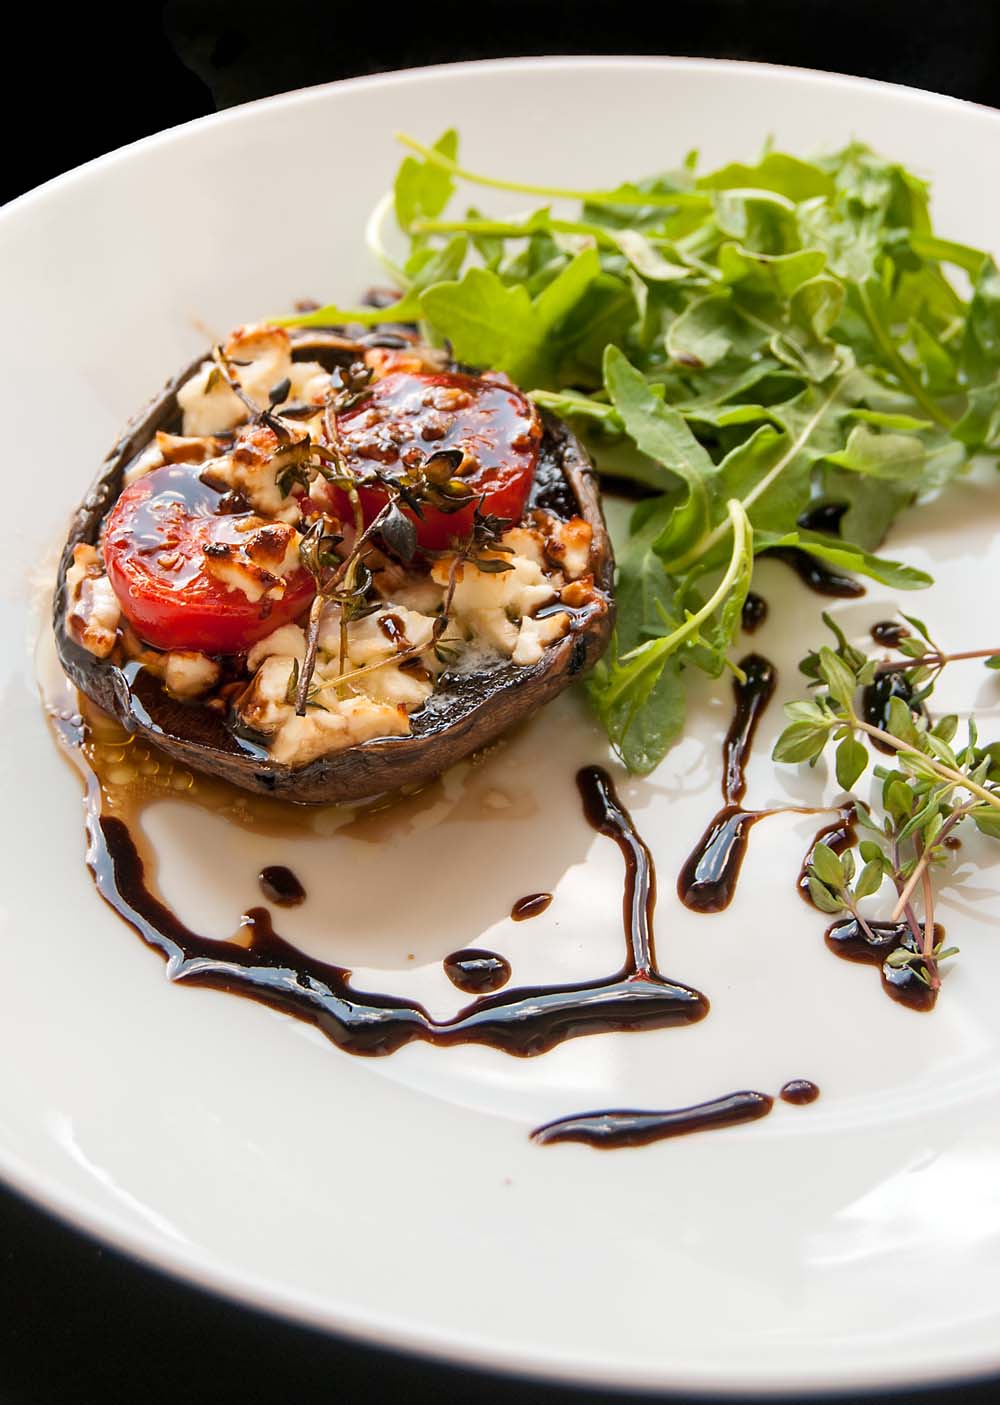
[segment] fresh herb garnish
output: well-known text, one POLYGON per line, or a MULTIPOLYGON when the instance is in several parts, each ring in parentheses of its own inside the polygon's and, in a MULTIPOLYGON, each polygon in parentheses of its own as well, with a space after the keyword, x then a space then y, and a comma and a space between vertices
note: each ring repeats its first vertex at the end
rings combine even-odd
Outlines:
MULTIPOLYGON (((591 674, 588 691, 616 749, 632 771, 654 767, 683 727, 686 683, 693 667, 717 676, 725 666, 757 553, 792 545, 834 566, 908 590, 931 583, 925 573, 873 555, 900 509, 947 484, 975 454, 1000 452, 1000 273, 987 254, 933 234, 924 182, 859 143, 810 162, 771 149, 754 165, 733 164, 699 176, 693 155, 676 171, 609 189, 571 190, 493 179, 459 165, 457 135, 449 131, 432 147, 401 137, 408 151, 390 191, 369 220, 368 242, 402 292, 392 317, 414 321, 464 363, 503 370, 532 390, 538 404, 573 421, 606 472, 631 477, 657 494, 637 507, 618 553, 618 629, 608 656, 591 674), (459 183, 525 195, 542 204, 517 216, 492 219, 477 206, 449 212, 459 183), (798 518, 817 501, 843 505, 839 537, 801 529, 798 518), (383 229, 392 214, 409 245, 402 259, 389 255, 383 229), (946 277, 945 266, 957 267, 972 285, 967 298, 946 277)), ((323 308, 286 322, 319 324, 384 321, 384 310, 323 308)))
POLYGON ((940 983, 938 964, 957 950, 943 947, 935 933, 933 877, 950 863, 956 830, 969 822, 988 837, 1000 839, 1000 744, 981 745, 974 719, 968 719, 965 744, 955 747, 959 718, 949 714, 932 723, 924 707, 945 667, 960 660, 983 659, 991 667, 996 648, 948 654, 930 636, 924 623, 912 615, 903 616, 915 633, 899 640, 897 660, 871 656, 851 644, 830 616, 823 615, 836 644, 808 654, 799 665, 816 690, 812 699, 786 704, 787 725, 774 746, 775 761, 813 764, 833 745, 837 780, 846 792, 854 792, 871 759, 870 744, 892 754, 895 766, 875 765, 874 804, 854 796, 855 815, 866 836, 859 846, 863 866, 857 876, 851 853, 838 854, 822 842, 813 849, 807 874, 809 895, 824 913, 849 912, 870 937, 872 928, 857 904, 878 894, 888 879, 896 895, 889 921, 907 923, 910 939, 888 957, 890 966, 906 965, 917 978, 935 990, 940 983), (890 673, 905 686, 886 700, 886 726, 868 720, 858 697, 890 673))

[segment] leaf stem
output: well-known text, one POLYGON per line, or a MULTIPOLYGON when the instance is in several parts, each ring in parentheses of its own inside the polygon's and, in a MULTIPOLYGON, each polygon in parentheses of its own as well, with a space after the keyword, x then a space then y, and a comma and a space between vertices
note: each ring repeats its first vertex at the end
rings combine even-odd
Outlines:
MULTIPOLYGON (((644 663, 638 672, 639 676, 650 668, 660 668, 664 660, 675 652, 690 637, 697 634, 700 627, 724 601, 739 577, 742 558, 747 546, 750 527, 741 503, 735 498, 727 503, 728 518, 734 537, 732 554, 726 571, 715 591, 702 607, 669 635, 638 646, 623 656, 621 663, 645 653, 644 663)), ((610 707, 627 687, 634 685, 635 675, 609 687, 607 698, 610 707)))
POLYGON ((470 218, 465 220, 448 220, 432 219, 415 221, 411 227, 413 234, 447 233, 465 233, 506 239, 529 238, 534 234, 552 232, 571 235, 580 235, 592 238, 603 247, 616 250, 619 246, 613 236, 599 226, 583 222, 549 218, 543 227, 533 228, 522 222, 470 218))
MULTIPOLYGON (((934 898, 929 869, 925 862, 922 871, 922 883, 924 903, 924 919, 921 949, 926 972, 932 989, 938 989, 940 985, 940 978, 934 956, 934 898)), ((921 860, 926 854, 926 849, 920 855, 921 860)))
POLYGON ((928 867, 934 848, 939 847, 942 841, 974 807, 970 804, 955 809, 944 822, 936 837, 933 845, 925 847, 919 858, 918 862, 901 891, 890 920, 898 921, 924 871, 928 867))
POLYGON ((878 665, 877 670, 879 674, 898 672, 920 667, 941 668, 952 662, 1000 656, 1000 647, 990 649, 972 650, 953 653, 929 652, 918 657, 887 661, 878 665))
POLYGON ((870 296, 863 282, 858 284, 858 292, 869 330, 898 379, 929 416, 939 425, 950 432, 954 427, 954 421, 942 411, 935 401, 929 396, 879 320, 872 305, 870 296))
MULTIPOLYGON (((816 411, 786 451, 740 502, 745 514, 758 499, 785 470, 805 445, 840 390, 843 378, 839 376, 816 411)), ((730 516, 706 534, 678 559, 664 563, 665 572, 676 574, 686 569, 725 537, 732 528, 733 520, 730 516)))
POLYGON ((385 246, 382 233, 385 222, 394 205, 394 196, 392 191, 388 191, 380 199, 372 210, 366 222, 364 234, 365 243, 369 250, 399 287, 406 291, 411 285, 411 281, 400 266, 391 258, 385 246))
POLYGON ((711 198, 704 193, 691 191, 664 192, 644 192, 636 190, 596 191, 535 185, 504 180, 479 174, 461 166, 440 152, 424 145, 404 133, 398 132, 394 136, 403 146, 421 156, 429 163, 449 172, 452 176, 470 183, 494 189, 546 198, 573 200, 589 203, 639 207, 708 209, 711 205, 711 198))
MULTIPOLYGON (((904 914, 915 944, 921 941, 921 929, 908 896, 903 902, 900 910, 904 914)), ((898 894, 902 893, 903 885, 900 879, 901 856, 898 839, 894 838, 892 842, 892 864, 893 868, 892 879, 898 894)))
POLYGON ((978 796, 993 808, 1000 810, 1000 795, 980 785, 962 772, 952 769, 911 745, 900 740, 887 731, 868 723, 852 714, 851 725, 902 754, 915 755, 930 770, 943 779, 963 788, 978 796))

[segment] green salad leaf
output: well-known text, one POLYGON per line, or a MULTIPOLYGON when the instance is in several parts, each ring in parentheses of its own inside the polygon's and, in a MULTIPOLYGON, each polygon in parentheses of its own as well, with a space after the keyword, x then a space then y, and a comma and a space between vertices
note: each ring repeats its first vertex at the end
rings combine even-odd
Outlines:
MULTIPOLYGON (((451 129, 430 146, 401 135, 406 150, 393 187, 369 220, 368 242, 401 290, 393 319, 410 320, 468 364, 502 370, 530 390, 540 407, 573 422, 603 474, 630 478, 646 492, 618 545, 617 626, 612 647, 587 680, 590 700, 624 762, 636 772, 651 770, 683 728, 686 687, 694 669, 718 677, 729 661, 756 556, 791 546, 836 567, 909 591, 931 583, 925 573, 875 554, 894 518, 905 507, 940 490, 979 453, 1000 454, 1000 272, 987 253, 934 234, 925 182, 858 142, 813 160, 769 149, 759 160, 699 174, 694 154, 673 171, 593 190, 532 185, 482 174, 459 164, 457 134, 451 129), (529 207, 514 215, 457 203, 466 186, 523 196, 529 207), (840 536, 811 531, 806 513, 822 503, 840 508, 840 536), (387 252, 403 238, 403 257, 387 252)), ((384 311, 327 307, 284 322, 374 324, 384 311)), ((852 776, 858 758, 845 750, 841 769, 852 776)))

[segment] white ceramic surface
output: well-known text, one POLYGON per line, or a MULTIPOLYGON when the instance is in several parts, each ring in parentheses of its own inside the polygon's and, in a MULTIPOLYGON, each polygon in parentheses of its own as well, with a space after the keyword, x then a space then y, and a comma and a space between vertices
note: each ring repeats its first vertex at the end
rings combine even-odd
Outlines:
MULTIPOLYGON (((725 915, 698 918, 677 903, 673 881, 688 847, 718 803, 719 742, 729 711, 726 684, 700 693, 687 737, 651 779, 621 786, 659 867, 658 946, 663 969, 709 994, 713 1013, 694 1028, 576 1040, 541 1058, 520 1061, 488 1049, 411 1047, 376 1061, 343 1056, 311 1028, 245 1001, 167 985, 161 963, 100 903, 84 868, 79 783, 54 748, 38 707, 30 655, 27 582, 45 574, 71 508, 125 417, 215 331, 310 296, 350 298, 374 273, 362 249, 362 220, 396 168, 395 128, 428 138, 455 122, 471 165, 525 179, 596 185, 669 165, 695 144, 708 162, 752 157, 768 134, 800 153, 860 136, 932 177, 941 232, 990 245, 1000 221, 1000 116, 942 98, 836 77, 717 62, 562 60, 460 66, 379 77, 289 95, 171 131, 89 165, 14 203, 0 218, 0 349, 8 481, 40 483, 0 559, 3 708, 0 951, 0 1170, 7 1180, 78 1225, 199 1284, 340 1332, 454 1359, 580 1381, 730 1391, 847 1387, 945 1378, 1000 1367, 1000 947, 989 877, 963 861, 943 903, 943 920, 962 953, 932 1018, 891 1005, 871 970, 835 961, 791 884, 815 821, 785 817, 758 826, 739 897, 725 915), (772 1091, 793 1075, 817 1080, 823 1098, 742 1128, 611 1154, 529 1142, 528 1130, 550 1117, 604 1105, 671 1107, 747 1086, 772 1091)), ((597 975, 619 964, 621 861, 616 847, 584 826, 572 781, 575 765, 605 757, 596 727, 573 699, 561 701, 483 763, 449 778, 439 801, 373 836, 318 836, 292 850, 173 804, 149 813, 166 893, 202 929, 228 936, 263 863, 292 862, 312 900, 279 924, 297 942, 357 968, 357 981, 420 993, 442 1014, 463 1001, 441 975, 440 958, 460 944, 493 945, 512 959, 516 981, 597 975), (546 915, 516 927, 505 916, 514 898, 541 888, 556 894, 546 915), (454 880, 433 879, 443 850, 454 880)), ((953 490, 942 508, 905 518, 889 545, 938 577, 918 609, 955 649, 993 643, 992 569, 1000 569, 1000 478, 984 475, 953 490)), ((758 574, 773 612, 753 645, 777 660, 788 692, 820 606, 776 563, 758 574)), ((766 757, 780 717, 773 707, 749 771, 752 804, 818 795, 823 777, 774 770, 766 757)), ((998 717, 996 678, 971 669, 952 684, 955 706, 998 717)), ((893 603, 878 589, 835 612, 859 638, 893 603)))

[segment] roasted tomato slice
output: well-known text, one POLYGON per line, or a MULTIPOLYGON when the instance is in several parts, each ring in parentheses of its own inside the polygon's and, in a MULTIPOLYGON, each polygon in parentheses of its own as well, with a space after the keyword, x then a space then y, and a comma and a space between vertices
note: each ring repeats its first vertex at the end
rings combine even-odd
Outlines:
MULTIPOLYGON (((468 504, 451 513, 422 504, 423 518, 404 508, 415 524, 420 545, 439 550, 469 534, 476 506, 482 501, 482 512, 518 522, 524 512, 535 469, 542 430, 538 415, 531 402, 502 375, 477 376, 456 372, 433 374, 394 372, 377 381, 359 404, 338 416, 337 427, 351 469, 363 476, 376 468, 394 478, 442 450, 461 451, 455 455, 457 476, 469 490, 468 504)), ((360 487, 359 492, 366 522, 371 521, 387 500, 382 487, 360 487)), ((349 517, 346 495, 338 494, 337 510, 349 517)))
POLYGON ((307 608, 314 593, 313 578, 300 566, 281 576, 292 530, 281 523, 266 523, 248 514, 219 512, 222 494, 201 481, 197 467, 178 465, 155 469, 125 489, 107 518, 103 546, 108 577, 126 618, 143 641, 162 649, 190 649, 212 654, 238 654, 307 608))

